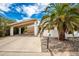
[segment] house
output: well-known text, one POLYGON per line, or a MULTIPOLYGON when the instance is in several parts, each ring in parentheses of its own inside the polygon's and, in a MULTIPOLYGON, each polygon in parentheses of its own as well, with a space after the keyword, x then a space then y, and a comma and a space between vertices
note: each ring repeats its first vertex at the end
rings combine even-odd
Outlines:
POLYGON ((39 21, 35 19, 29 19, 21 22, 17 22, 9 24, 8 25, 10 28, 10 36, 13 36, 15 32, 15 28, 19 29, 18 30, 18 32, 17 30, 18 34, 27 33, 25 32, 29 33, 33 33, 36 37, 38 30, 38 25, 39 21), (27 31, 23 30, 22 32, 22 28, 24 28, 27 27, 27 31))

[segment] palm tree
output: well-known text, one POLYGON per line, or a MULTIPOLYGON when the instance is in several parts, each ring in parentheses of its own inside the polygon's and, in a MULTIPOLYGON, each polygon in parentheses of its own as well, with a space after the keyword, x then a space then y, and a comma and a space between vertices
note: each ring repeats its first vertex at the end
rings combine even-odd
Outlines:
POLYGON ((79 7, 75 7, 79 4, 71 4, 63 3, 65 4, 57 3, 58 4, 54 3, 56 4, 52 3, 48 5, 45 10, 45 15, 43 16, 39 26, 40 30, 39 28, 39 33, 41 33, 42 34, 45 29, 49 30, 49 31, 54 28, 57 28, 59 36, 59 40, 63 41, 64 39, 65 41, 65 33, 72 33, 73 34, 75 30, 76 32, 79 28, 79 10, 78 12, 79 8, 78 10, 79 7))

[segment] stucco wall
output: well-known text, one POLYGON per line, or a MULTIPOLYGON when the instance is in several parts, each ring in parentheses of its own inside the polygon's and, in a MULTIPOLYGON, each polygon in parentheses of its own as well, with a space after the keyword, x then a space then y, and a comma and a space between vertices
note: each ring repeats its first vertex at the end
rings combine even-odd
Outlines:
MULTIPOLYGON (((55 29, 50 31, 50 37, 58 37, 58 32, 56 28, 55 29)), ((43 35, 44 36, 48 36, 49 35, 48 30, 44 30, 43 35)), ((79 33, 78 32, 74 32, 74 37, 79 37, 79 33)), ((67 36, 65 37, 73 37, 73 35, 71 34, 66 34, 68 33, 64 34, 67 36)))
MULTIPOLYGON (((50 31, 50 36, 53 37, 58 37, 58 31, 55 29, 50 31)), ((49 35, 48 30, 44 30, 43 35, 44 36, 48 36, 49 35)))

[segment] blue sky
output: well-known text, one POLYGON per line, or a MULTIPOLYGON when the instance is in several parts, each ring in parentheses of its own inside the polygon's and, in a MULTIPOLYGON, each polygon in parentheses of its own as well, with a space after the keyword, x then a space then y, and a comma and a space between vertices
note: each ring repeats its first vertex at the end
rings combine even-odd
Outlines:
POLYGON ((18 21, 26 20, 31 18, 35 18, 39 20, 41 19, 44 14, 43 12, 46 7, 48 4, 49 3, 0 3, 0 10, 3 10, 1 11, 0 11, 0 15, 1 15, 7 18, 14 19, 18 21))

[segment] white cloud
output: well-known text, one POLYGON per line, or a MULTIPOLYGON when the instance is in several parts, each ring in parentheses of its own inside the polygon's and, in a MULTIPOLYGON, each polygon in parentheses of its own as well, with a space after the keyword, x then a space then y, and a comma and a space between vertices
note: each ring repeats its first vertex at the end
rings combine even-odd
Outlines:
POLYGON ((4 14, 4 12, 2 11, 0 11, 0 14, 4 14))
POLYGON ((0 3, 0 9, 7 12, 8 11, 10 10, 9 7, 11 3, 0 3))
POLYGON ((23 10, 19 7, 18 7, 15 9, 19 12, 21 12, 23 10))
POLYGON ((30 19, 28 20, 32 19, 28 17, 23 17, 23 19, 22 20, 16 19, 17 23, 18 22, 24 21, 30 19))
POLYGON ((7 17, 5 13, 4 12, 4 11, 7 12, 10 10, 9 7, 12 3, 0 3, 0 14, 2 14, 7 17))
POLYGON ((23 10, 27 15, 28 13, 28 17, 32 16, 32 14, 35 14, 37 12, 38 8, 38 6, 30 6, 26 7, 28 6, 23 6, 23 10))
POLYGON ((33 14, 37 14, 44 10, 45 8, 48 4, 49 3, 38 3, 34 5, 25 6, 24 4, 22 8, 24 13, 25 13, 29 16, 27 17, 31 17, 33 14))
POLYGON ((32 18, 26 17, 24 17, 23 20, 30 19, 32 18))

